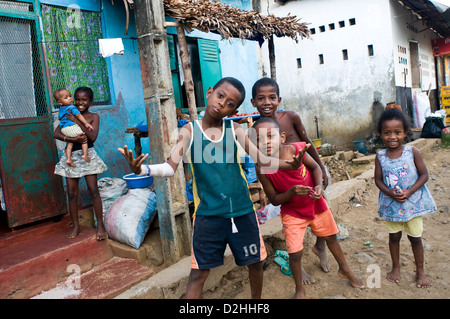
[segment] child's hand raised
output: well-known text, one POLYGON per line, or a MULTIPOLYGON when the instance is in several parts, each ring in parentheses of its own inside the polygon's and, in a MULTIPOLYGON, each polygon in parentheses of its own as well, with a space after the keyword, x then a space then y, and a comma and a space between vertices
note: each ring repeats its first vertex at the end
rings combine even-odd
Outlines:
POLYGON ((141 172, 141 166, 148 156, 148 154, 143 154, 139 155, 136 159, 134 158, 133 151, 128 149, 127 145, 125 145, 123 149, 118 147, 118 151, 124 156, 128 163, 130 168, 133 173, 138 174, 141 172))
POLYGON ((286 160, 286 162, 292 165, 292 169, 298 169, 302 164, 302 160, 308 149, 311 145, 312 144, 306 144, 304 148, 300 150, 299 151, 297 155, 294 155, 292 160, 286 160))

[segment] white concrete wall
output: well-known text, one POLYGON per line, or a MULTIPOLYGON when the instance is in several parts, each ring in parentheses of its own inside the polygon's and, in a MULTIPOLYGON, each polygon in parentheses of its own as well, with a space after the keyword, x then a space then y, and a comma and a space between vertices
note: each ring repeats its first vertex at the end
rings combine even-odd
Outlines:
MULTIPOLYGON (((314 116, 319 116, 319 134, 323 143, 332 143, 340 146, 353 144, 354 140, 367 138, 372 131, 372 112, 374 105, 379 107, 396 100, 395 85, 400 81, 396 72, 395 51, 402 36, 401 22, 396 15, 400 16, 407 11, 402 8, 391 9, 391 4, 397 1, 383 0, 311 0, 291 1, 283 5, 270 0, 261 0, 261 9, 264 14, 270 13, 277 16, 296 15, 316 31, 311 40, 303 39, 298 44, 290 38, 275 38, 277 78, 283 100, 281 108, 298 111, 311 138, 317 137, 314 116), (368 55, 368 44, 373 46, 373 56, 368 55), (344 60, 342 50, 347 50, 349 60, 344 60), (319 64, 319 54, 323 54, 324 64, 319 64), (346 27, 340 27, 339 21, 344 21, 346 27), (355 24, 350 26, 350 19, 355 19, 355 24), (330 23, 334 23, 334 30, 330 30, 330 23), (301 61, 301 68, 297 67, 299 57, 301 61), (325 32, 320 32, 320 26, 324 26, 325 32), (394 35, 393 28, 397 30, 394 35)), ((270 76, 267 42, 262 48, 260 54, 261 76, 270 76)), ((419 49, 428 56, 429 52, 421 48, 419 49)), ((433 69, 431 65, 432 59, 428 68, 433 69)))
POLYGON ((436 84, 435 61, 432 50, 431 40, 437 37, 435 33, 428 29, 426 25, 415 15, 409 11, 407 11, 396 1, 391 1, 392 30, 393 40, 393 48, 395 68, 395 82, 397 86, 405 86, 405 68, 406 70, 406 87, 411 87, 411 65, 410 42, 417 42, 419 47, 420 79, 420 89, 426 91, 429 89, 436 89, 436 84))

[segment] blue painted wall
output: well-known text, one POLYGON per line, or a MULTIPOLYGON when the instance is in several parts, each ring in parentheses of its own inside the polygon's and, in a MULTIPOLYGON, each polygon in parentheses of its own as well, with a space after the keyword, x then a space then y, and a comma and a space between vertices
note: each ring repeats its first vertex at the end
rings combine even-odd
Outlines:
MULTIPOLYGON (((258 73, 257 50, 258 43, 254 41, 250 41, 237 39, 233 39, 232 42, 226 41, 221 41, 219 44, 221 52, 221 59, 223 76, 233 76, 240 80, 243 83, 246 90, 246 98, 239 110, 239 113, 249 113, 257 110, 251 105, 251 89, 255 81, 259 78, 258 73)), ((223 0, 222 3, 238 8, 242 10, 250 11, 252 10, 251 1, 245 0, 223 0)))
MULTIPOLYGON (((125 29, 126 17, 123 3, 116 0, 113 6, 111 1, 102 1, 102 14, 103 34, 104 38, 122 38, 124 46, 124 55, 115 55, 106 58, 108 66, 114 105, 97 111, 101 118, 101 126, 97 143, 102 157, 108 166, 108 170, 103 176, 121 177, 130 171, 121 154, 116 149, 126 144, 133 150, 134 146, 134 139, 133 134, 124 133, 128 127, 133 127, 146 120, 144 100, 137 41, 130 38, 136 37, 136 31, 133 11, 130 11, 130 21, 127 35, 125 35, 125 29)), ((148 139, 140 139, 144 153, 150 153, 148 139)))
MULTIPOLYGON (((134 149, 134 139, 133 134, 124 134, 126 128, 135 126, 142 121, 146 122, 145 110, 137 41, 129 39, 136 36, 136 31, 133 11, 130 11, 130 23, 127 36, 124 34, 125 26, 125 12, 122 3, 116 1, 114 6, 110 0, 102 1, 102 20, 105 38, 122 37, 125 49, 123 56, 106 57, 110 71, 110 79, 113 90, 112 94, 115 99, 115 105, 98 111, 101 118, 101 125, 100 132, 96 147, 109 169, 103 176, 120 177, 129 171, 121 155, 117 151, 117 147, 126 144, 134 149)), ((242 81, 246 89, 247 97, 239 110, 241 114, 255 111, 250 102, 251 88, 253 84, 258 78, 258 68, 256 56, 256 42, 233 39, 232 42, 223 40, 216 34, 193 31, 189 36, 218 40, 221 53, 222 76, 233 76, 242 81)), ((240 1, 232 0, 224 2, 245 10, 251 10, 250 1, 240 1)), ((141 142, 144 153, 150 153, 149 139, 142 138, 141 142)), ((168 29, 169 33, 176 33, 173 27, 168 29)))
MULTIPOLYGON (((122 56, 115 55, 106 58, 109 74, 111 93, 111 105, 92 106, 90 110, 100 115, 100 129, 95 148, 109 169, 98 177, 120 177, 128 173, 129 169, 121 154, 116 149, 126 144, 134 149, 134 139, 133 134, 125 134, 126 128, 135 126, 145 118, 145 109, 139 59, 139 52, 137 48, 137 41, 130 38, 136 37, 136 31, 133 11, 130 11, 130 19, 128 35, 125 35, 125 25, 126 17, 123 2, 116 1, 114 5, 108 0, 81 0, 74 1, 64 0, 44 0, 43 2, 63 7, 77 5, 82 9, 101 12, 102 25, 104 38, 123 38, 124 52, 122 56)), ((148 139, 142 139, 143 152, 150 152, 148 139)))
MULTIPOLYGON (((91 9, 98 8, 101 13, 104 38, 122 38, 124 46, 124 55, 120 56, 115 55, 106 58, 108 67, 112 101, 112 105, 91 107, 91 111, 98 113, 101 119, 99 135, 95 145, 96 150, 107 165, 109 169, 98 177, 121 177, 129 172, 128 166, 117 149, 125 144, 134 149, 134 135, 124 133, 128 127, 134 127, 142 121, 146 122, 145 109, 137 41, 130 38, 136 37, 136 31, 134 17, 134 12, 130 9, 130 19, 128 31, 128 35, 124 35, 126 17, 123 2, 115 1, 114 6, 110 0, 81 1, 77 0, 45 0, 46 3, 63 6, 67 6, 68 1, 77 4, 83 9, 91 9)), ((250 104, 251 87, 258 78, 258 69, 256 55, 257 42, 235 39, 231 41, 221 40, 220 35, 195 31, 186 36, 218 40, 221 53, 221 59, 222 75, 235 77, 242 81, 246 89, 247 97, 238 112, 245 113, 256 111, 250 104)), ((246 10, 251 10, 250 1, 230 0, 221 2, 246 10)), ((151 149, 147 138, 142 138, 141 142, 144 153, 149 153, 151 149)), ((168 28, 168 33, 176 33, 175 28, 168 28)))

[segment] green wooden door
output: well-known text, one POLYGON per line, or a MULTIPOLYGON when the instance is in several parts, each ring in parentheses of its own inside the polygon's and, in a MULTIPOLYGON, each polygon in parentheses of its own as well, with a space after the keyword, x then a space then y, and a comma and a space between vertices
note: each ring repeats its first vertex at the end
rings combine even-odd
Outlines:
POLYGON ((206 93, 209 87, 213 87, 222 77, 221 67, 220 62, 220 53, 217 41, 204 39, 198 39, 198 45, 200 65, 203 92, 204 96, 205 105, 206 107, 206 93))

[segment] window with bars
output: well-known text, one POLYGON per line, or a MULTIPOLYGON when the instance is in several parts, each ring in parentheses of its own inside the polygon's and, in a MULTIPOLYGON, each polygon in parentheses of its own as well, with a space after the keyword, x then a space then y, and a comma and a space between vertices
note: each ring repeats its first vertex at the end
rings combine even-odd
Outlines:
MULTIPOLYGON (((34 20, 30 19, 22 19, 0 15, 0 119, 11 119, 37 117, 48 115, 48 106, 46 98, 44 83, 43 68, 40 62, 39 44, 36 38, 36 25, 34 20)), ((29 5, 25 4, 0 1, 0 9, 13 9, 23 11, 29 11, 29 5)))
POLYGON ((66 88, 73 94, 76 88, 82 86, 90 87, 94 92, 94 104, 110 104, 111 100, 107 67, 106 61, 99 52, 98 39, 103 37, 102 32, 100 13, 81 10, 72 10, 43 4, 41 9, 44 32, 44 37, 51 88, 52 92, 60 88, 66 88))

